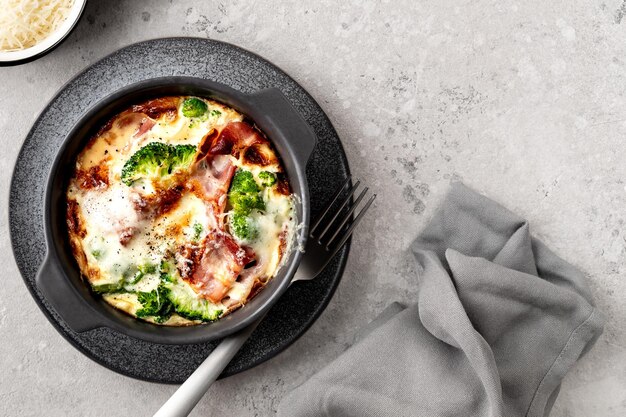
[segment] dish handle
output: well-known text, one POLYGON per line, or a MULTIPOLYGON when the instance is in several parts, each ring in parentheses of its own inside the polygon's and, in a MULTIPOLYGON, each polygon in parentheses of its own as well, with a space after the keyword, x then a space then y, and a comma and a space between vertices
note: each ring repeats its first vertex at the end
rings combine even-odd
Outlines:
POLYGON ((262 110, 264 117, 268 122, 280 127, 284 131, 289 132, 289 143, 293 145, 292 150, 297 160, 305 166, 307 163, 317 143, 317 139, 315 134, 312 129, 306 121, 279 89, 275 88, 271 88, 256 92, 250 96, 255 101, 258 108, 262 110))
POLYGON ((59 262, 51 258, 50 254, 48 253, 37 273, 36 280, 37 286, 46 300, 67 325, 72 330, 79 333, 104 326, 97 321, 94 310, 83 300, 81 295, 78 291, 68 280, 64 273, 59 266, 59 262))

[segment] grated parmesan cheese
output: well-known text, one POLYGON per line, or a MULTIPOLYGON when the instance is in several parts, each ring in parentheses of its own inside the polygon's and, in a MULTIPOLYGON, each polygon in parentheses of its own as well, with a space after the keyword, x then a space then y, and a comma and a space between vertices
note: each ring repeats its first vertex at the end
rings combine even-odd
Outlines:
POLYGON ((66 19, 75 0, 0 0, 0 51, 15 51, 25 49, 33 46, 40 42, 56 30, 66 19))

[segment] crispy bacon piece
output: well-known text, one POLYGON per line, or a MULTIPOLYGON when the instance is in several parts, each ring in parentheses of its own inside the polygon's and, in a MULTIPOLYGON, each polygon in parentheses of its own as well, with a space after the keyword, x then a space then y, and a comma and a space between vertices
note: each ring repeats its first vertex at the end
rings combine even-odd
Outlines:
POLYGON ((157 189, 155 193, 147 195, 143 195, 136 192, 131 192, 131 201, 135 210, 136 211, 141 214, 140 218, 158 217, 170 211, 176 207, 180 200, 184 187, 181 185, 175 184, 174 186, 162 189, 157 189))
POLYGON ((80 220, 80 211, 79 204, 76 200, 72 199, 67 199, 67 205, 66 220, 69 231, 80 238, 84 238, 87 232, 84 226, 80 220))
POLYGON ((238 158, 241 150, 255 143, 260 142, 263 140, 262 136, 251 126, 244 122, 231 122, 224 127, 211 149, 210 153, 217 154, 230 154, 236 158, 238 158))
POLYGON ((238 291, 241 298, 237 300, 227 297, 221 302, 230 309, 242 305, 246 300, 250 299, 256 295, 264 285, 265 277, 261 277, 259 276, 265 266, 261 262, 251 267, 243 270, 237 279, 237 282, 241 285, 238 291))
POLYGON ((267 147, 259 144, 254 144, 246 149, 243 153, 243 158, 246 163, 262 166, 266 166, 276 162, 274 155, 266 150, 267 147))
POLYGON ((281 173, 277 173, 277 179, 276 190, 277 192, 283 195, 289 196, 291 193, 291 191, 289 183, 285 174, 281 173))
POLYGON ((254 255, 250 249, 240 247, 229 234, 218 231, 213 231, 208 234, 200 246, 194 246, 186 245, 180 248, 178 254, 178 265, 181 276, 199 295, 213 302, 218 302, 223 299, 237 279, 240 273, 249 262, 254 259, 254 255))
POLYGON ((126 112, 123 114, 116 120, 116 125, 120 128, 124 128, 128 126, 136 126, 135 131, 133 134, 133 138, 136 138, 140 137, 149 131, 157 123, 144 113, 134 112, 126 112))
POLYGON ((219 136, 219 132, 215 129, 211 129, 203 138, 198 148, 198 152, 196 156, 196 161, 200 161, 208 156, 214 142, 219 136))
POLYGON ((211 158, 206 158, 196 163, 193 167, 189 178, 186 185, 197 197, 205 201, 209 218, 213 220, 210 226, 216 229, 223 229, 223 214, 226 203, 226 196, 233 176, 236 169, 229 157, 222 155, 218 155, 211 158))
POLYGON ((77 184, 82 189, 102 189, 108 187, 109 184, 108 180, 109 174, 107 165, 103 163, 93 166, 86 170, 77 170, 76 173, 77 184))
POLYGON ((118 232, 119 240, 119 241, 122 246, 126 246, 130 241, 136 232, 137 231, 135 227, 131 226, 127 227, 125 227, 118 232))
POLYGON ((138 105, 135 105, 131 108, 133 112, 139 113, 143 113, 153 119, 157 119, 164 115, 166 116, 169 121, 175 120, 178 116, 178 107, 181 99, 177 97, 163 97, 150 100, 147 101, 138 105))
POLYGON ((214 139, 210 148, 208 154, 213 155, 225 155, 229 154, 238 159, 243 151, 244 152, 250 147, 256 144, 268 144, 267 140, 255 129, 250 124, 243 122, 229 122, 222 130, 219 135, 214 139))
POLYGON ((143 135, 153 128, 156 123, 155 121, 147 117, 143 117, 141 120, 137 129, 133 136, 135 138, 143 136, 143 135))

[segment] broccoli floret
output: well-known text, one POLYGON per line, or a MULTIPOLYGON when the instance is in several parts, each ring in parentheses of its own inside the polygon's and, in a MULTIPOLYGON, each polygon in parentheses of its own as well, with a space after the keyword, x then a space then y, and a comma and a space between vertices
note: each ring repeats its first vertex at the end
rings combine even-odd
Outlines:
POLYGON ((258 176, 259 180, 260 180, 262 185, 266 187, 268 187, 272 186, 276 183, 277 179, 276 175, 274 173, 267 171, 262 171, 258 176))
POLYGON ((252 210, 265 210, 265 204, 261 194, 261 189, 254 178, 253 174, 249 171, 242 170, 238 170, 235 174, 232 181, 228 197, 229 204, 232 208, 229 218, 229 227, 232 234, 242 240, 249 241, 255 239, 259 232, 249 216, 252 210))
POLYGON ((128 161, 124 165, 122 169, 121 179, 126 185, 130 185, 137 180, 143 177, 159 177, 165 173, 169 164, 169 145, 158 142, 151 142, 134 153, 128 161))
POLYGON ((211 322, 216 320, 219 318, 223 311, 218 309, 212 309, 199 305, 200 310, 194 310, 193 308, 188 310, 184 308, 179 308, 176 312, 182 317, 191 320, 199 320, 205 322, 211 322))
MULTIPOLYGON (((120 288, 129 285, 135 285, 148 274, 156 274, 157 270, 157 265, 148 263, 137 266, 135 265, 130 265, 126 267, 122 270, 120 279, 119 284, 120 288)), ((122 268, 120 265, 117 269, 118 273, 122 268)))
POLYGON ((168 296, 177 314, 190 320, 198 320, 208 322, 217 320, 224 311, 216 306, 216 305, 205 299, 199 298, 195 292, 184 285, 168 284, 169 292, 168 296))
POLYGON ((261 210, 265 210, 265 204, 261 195, 257 194, 246 194, 234 192, 231 192, 228 197, 229 198, 229 202, 235 212, 246 215, 250 213, 253 209, 261 210))
POLYGON ((124 281, 120 280, 119 282, 103 284, 97 284, 91 286, 93 291, 98 294, 114 293, 118 293, 124 291, 124 281))
POLYGON ((193 224, 193 228, 194 232, 193 240, 199 240, 200 236, 204 230, 202 225, 199 223, 197 222, 193 224))
POLYGON ((153 264, 147 264, 141 265, 137 267, 131 267, 124 273, 124 277, 127 282, 132 285, 137 284, 140 280, 144 278, 145 275, 151 274, 155 274, 157 270, 157 266, 153 264))
POLYGON ((194 159, 196 152, 196 146, 192 145, 178 145, 176 146, 171 146, 170 161, 168 172, 170 174, 174 171, 180 168, 186 168, 191 165, 194 159))
POLYGON ((151 142, 134 153, 122 168, 121 179, 123 183, 130 186, 136 181, 144 177, 158 178, 170 174, 175 170, 188 167, 192 162, 196 151, 196 147, 192 145, 179 145, 175 146, 166 144, 159 142, 151 142))
POLYGON ((170 290, 168 288, 161 284, 154 290, 150 292, 137 292, 138 300, 142 305, 142 308, 136 311, 136 316, 141 318, 148 317, 153 317, 156 322, 161 323, 165 321, 170 317, 174 310, 174 307, 169 297, 170 290))
POLYGON ((265 206, 264 202, 260 194, 261 190, 250 171, 241 170, 237 170, 233 178, 228 196, 229 202, 234 211, 243 214, 249 214, 253 209, 264 210, 265 206))
POLYGON ((210 115, 212 116, 219 117, 222 113, 221 111, 214 109, 212 111, 211 109, 210 115))
POLYGON ((152 274, 156 273, 157 269, 157 265, 148 263, 147 264, 141 265, 138 268, 141 273, 146 274, 152 274))
POLYGON ((249 171, 240 169, 235 172, 232 180, 230 190, 231 192, 244 193, 257 193, 261 191, 259 187, 254 178, 253 174, 249 171))
POLYGON ((251 218, 245 214, 239 213, 235 211, 230 214, 229 219, 229 228, 232 234, 233 234, 240 239, 246 241, 250 241, 255 239, 258 235, 258 230, 256 226, 253 222, 251 218))
MULTIPOLYGON (((117 293, 127 291, 126 286, 137 284, 147 274, 155 274, 157 271, 157 266, 153 264, 147 263, 139 266, 131 265, 123 269, 117 281, 112 283, 92 285, 92 290, 98 294, 113 293, 117 293)), ((116 273, 119 273, 122 267, 119 265, 116 273)))
POLYGON ((200 99, 193 97, 195 98, 189 98, 184 100, 182 106, 182 114, 187 117, 199 117, 203 115, 207 112, 208 108, 206 103, 200 99))
POLYGON ((173 267, 168 261, 162 259, 159 270, 160 276, 161 281, 166 282, 176 282, 176 278, 172 275, 173 267))
POLYGON ((105 239, 101 236, 95 236, 91 238, 87 243, 91 254, 96 260, 100 260, 101 258, 107 254, 105 239))

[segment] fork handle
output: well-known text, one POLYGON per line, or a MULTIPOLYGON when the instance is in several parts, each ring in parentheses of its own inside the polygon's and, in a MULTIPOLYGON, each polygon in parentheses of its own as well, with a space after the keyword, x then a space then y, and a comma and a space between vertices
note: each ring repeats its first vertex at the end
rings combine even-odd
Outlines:
POLYGON ((222 340, 220 343, 202 363, 168 400, 154 415, 154 417, 187 417, 212 384, 219 376, 262 320, 264 316, 239 332, 222 340))

